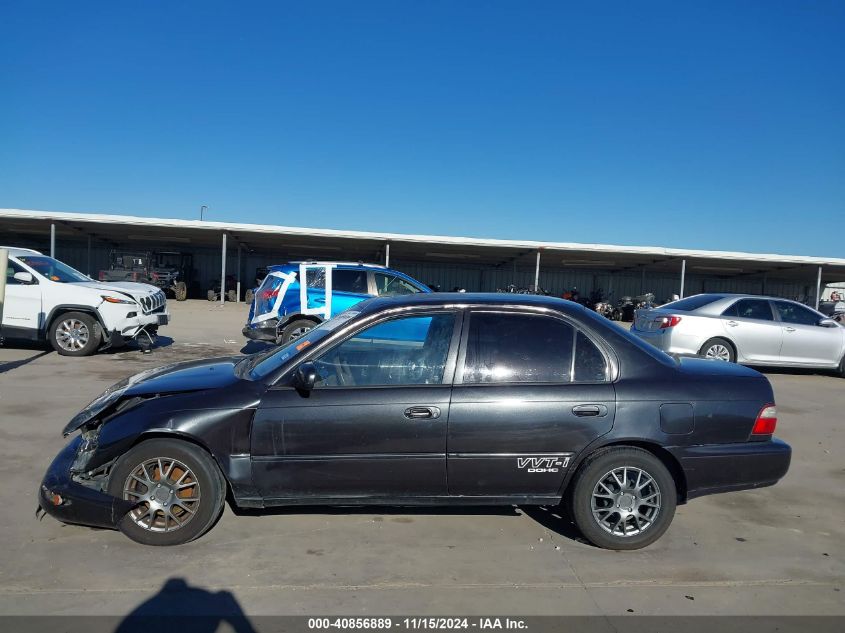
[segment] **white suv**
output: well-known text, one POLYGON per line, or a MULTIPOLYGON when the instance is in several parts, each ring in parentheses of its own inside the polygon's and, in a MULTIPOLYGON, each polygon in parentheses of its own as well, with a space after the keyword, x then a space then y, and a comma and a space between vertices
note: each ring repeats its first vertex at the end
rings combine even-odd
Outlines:
POLYGON ((165 294, 158 288, 144 283, 118 282, 105 283, 96 281, 61 262, 30 249, 0 247, 8 250, 9 254, 1 333, 6 337, 42 340, 46 337, 59 354, 71 356, 84 356, 111 346, 117 346, 137 336, 143 343, 153 343, 158 327, 169 323, 165 294))

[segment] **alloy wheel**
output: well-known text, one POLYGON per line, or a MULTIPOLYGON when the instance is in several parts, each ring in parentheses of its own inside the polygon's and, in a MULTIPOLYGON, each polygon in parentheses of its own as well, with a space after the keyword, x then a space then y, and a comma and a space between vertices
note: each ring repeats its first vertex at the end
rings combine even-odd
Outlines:
POLYGON ((724 345, 716 343, 718 344, 711 345, 706 351, 705 356, 707 358, 725 361, 730 361, 731 355, 730 350, 724 345))
POLYGON ((661 509, 661 492, 654 478, 647 471, 631 466, 621 466, 613 469, 600 478, 594 487, 591 498, 591 508, 594 519, 603 530, 616 537, 631 537, 642 533, 654 523, 661 509))
POLYGON ((130 519, 143 529, 154 532, 170 532, 180 529, 193 519, 199 507, 201 496, 199 481, 191 470, 182 462, 168 457, 159 457, 144 461, 132 470, 124 482, 123 491, 123 499, 139 504, 129 514, 130 519))
POLYGON ((90 332, 88 326, 79 319, 71 318, 61 322, 56 329, 55 336, 56 341, 59 346, 66 351, 75 352, 82 350, 88 343, 90 339, 90 332))

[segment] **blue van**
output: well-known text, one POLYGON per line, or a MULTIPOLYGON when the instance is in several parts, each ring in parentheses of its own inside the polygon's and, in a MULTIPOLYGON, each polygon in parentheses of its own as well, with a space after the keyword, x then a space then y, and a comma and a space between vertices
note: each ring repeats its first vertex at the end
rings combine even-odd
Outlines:
POLYGON ((241 332, 248 338, 285 344, 301 336, 316 325, 365 299, 376 296, 392 296, 432 292, 427 286, 403 273, 378 265, 340 262, 293 262, 283 265, 270 266, 266 277, 255 291, 246 325, 241 332))

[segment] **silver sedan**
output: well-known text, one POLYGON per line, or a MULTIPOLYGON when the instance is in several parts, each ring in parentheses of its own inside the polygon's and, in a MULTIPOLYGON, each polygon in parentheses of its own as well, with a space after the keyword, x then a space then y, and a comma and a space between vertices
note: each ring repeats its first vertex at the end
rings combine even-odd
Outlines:
POLYGON ((731 294, 700 294, 666 304, 657 308, 637 310, 631 333, 667 352, 685 355, 698 355, 720 360, 752 365, 784 366, 833 369, 845 377, 845 327, 822 314, 799 303, 779 298, 731 294))

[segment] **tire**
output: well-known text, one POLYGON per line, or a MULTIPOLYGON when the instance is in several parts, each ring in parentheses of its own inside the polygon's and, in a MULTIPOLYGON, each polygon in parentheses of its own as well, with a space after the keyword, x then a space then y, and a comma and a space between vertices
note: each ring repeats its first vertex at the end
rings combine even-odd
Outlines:
POLYGON ((286 344, 298 338, 308 331, 316 326, 316 322, 306 319, 298 319, 289 323, 277 333, 276 343, 281 345, 286 344))
POLYGON ((248 289, 245 293, 245 302, 248 303, 252 303, 252 302, 254 298, 254 292, 252 289, 248 289))
POLYGON ((98 349, 101 343, 103 334, 101 325, 93 316, 80 312, 69 312, 58 315, 52 322, 49 329, 49 341, 57 353, 61 355, 79 357, 91 355, 98 349))
POLYGON ((139 506, 122 517, 116 527, 132 540, 145 545, 164 546, 183 544, 200 537, 213 526, 223 510, 226 488, 225 479, 211 456, 200 447, 185 441, 155 438, 145 441, 132 448, 117 461, 109 477, 108 491, 110 495, 126 500, 141 501, 139 506), (178 497, 193 500, 174 503, 178 497), (180 490, 174 486, 179 480, 183 482, 180 490), (151 514, 151 501, 158 506, 151 514), (140 480, 152 482, 146 487, 140 480))
POLYGON ((175 300, 180 301, 185 301, 187 298, 187 285, 183 282, 177 282, 174 287, 175 300))
POLYGON ((840 361, 839 365, 836 371, 834 372, 841 378, 845 378, 845 355, 843 355, 843 357, 840 361))
POLYGON ((648 546, 663 535, 671 523, 675 512, 677 497, 675 482, 667 469, 659 459, 647 451, 633 447, 613 447, 595 452, 582 464, 569 487, 567 497, 569 514, 583 535, 597 547, 615 550, 634 550, 648 546), (618 483, 623 481, 627 484, 624 493, 618 483), (638 483, 642 489, 638 491, 630 485, 638 483), (651 481, 644 483, 646 475, 651 481))
POLYGON ((704 343, 699 353, 702 357, 735 363, 736 361, 736 352, 734 346, 726 339, 716 337, 710 339, 704 343))
POLYGON ((237 292, 236 290, 228 290, 227 293, 227 301, 234 303, 237 302, 238 297, 237 292))
POLYGON ((207 293, 207 297, 208 301, 212 302, 217 300, 217 294, 216 292, 212 290, 208 290, 207 293))

